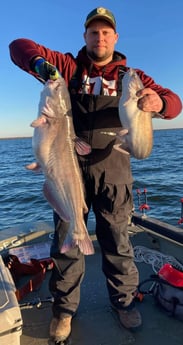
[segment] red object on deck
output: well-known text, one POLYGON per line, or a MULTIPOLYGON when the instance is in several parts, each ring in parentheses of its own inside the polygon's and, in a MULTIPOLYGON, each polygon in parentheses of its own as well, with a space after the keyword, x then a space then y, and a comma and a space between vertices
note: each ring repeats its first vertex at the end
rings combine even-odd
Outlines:
POLYGON ((158 272, 159 277, 163 279, 172 285, 176 287, 178 287, 183 288, 183 272, 177 269, 170 264, 166 263, 167 264, 164 264, 158 272))
POLYGON ((21 263, 18 258, 14 255, 9 255, 10 261, 6 264, 9 269, 16 286, 16 292, 15 292, 18 302, 22 299, 29 293, 36 290, 38 288, 39 288, 43 281, 44 280, 47 269, 49 269, 49 270, 53 268, 53 262, 51 258, 39 260, 35 259, 31 259, 31 263, 21 263), (25 279, 24 283, 19 286, 19 282, 23 276, 25 278, 27 275, 27 279, 25 279))

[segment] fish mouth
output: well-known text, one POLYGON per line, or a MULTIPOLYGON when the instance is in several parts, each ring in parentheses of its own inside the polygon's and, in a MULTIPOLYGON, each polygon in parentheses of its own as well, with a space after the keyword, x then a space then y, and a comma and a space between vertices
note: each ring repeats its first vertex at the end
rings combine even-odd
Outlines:
POLYGON ((42 112, 41 110, 41 116, 46 118, 49 119, 57 118, 54 114, 53 112, 52 115, 49 111, 49 113, 43 110, 42 112))
POLYGON ((43 116, 47 118, 51 118, 54 117, 50 115, 43 111, 41 112, 41 116, 43 116))

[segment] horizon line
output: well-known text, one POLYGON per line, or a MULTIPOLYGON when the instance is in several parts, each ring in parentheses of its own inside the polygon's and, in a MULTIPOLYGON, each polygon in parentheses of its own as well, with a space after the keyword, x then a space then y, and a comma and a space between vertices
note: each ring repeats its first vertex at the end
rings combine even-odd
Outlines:
MULTIPOLYGON (((32 135, 28 135, 26 136, 24 135, 20 136, 14 136, 0 137, 0 140, 7 139, 26 139, 31 138, 34 136, 32 135)), ((166 130, 173 130, 177 129, 175 130, 183 129, 183 127, 174 127, 170 128, 157 128, 153 129, 153 131, 166 130)))

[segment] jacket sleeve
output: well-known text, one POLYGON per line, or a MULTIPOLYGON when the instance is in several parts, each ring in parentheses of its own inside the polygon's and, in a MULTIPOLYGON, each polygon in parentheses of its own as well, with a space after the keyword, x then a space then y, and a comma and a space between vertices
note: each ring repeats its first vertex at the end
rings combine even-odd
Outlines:
POLYGON ((38 44, 31 40, 23 38, 15 40, 11 42, 9 46, 11 59, 14 63, 16 65, 39 80, 39 76, 34 71, 32 67, 32 63, 35 57, 39 56, 43 58, 55 66, 56 66, 59 71, 62 75, 68 85, 68 82, 71 78, 74 72, 76 67, 76 63, 74 57, 69 53, 64 54, 56 51, 50 50, 50 49, 38 44))
POLYGON ((139 70, 137 70, 137 72, 140 77, 145 88, 150 88, 155 91, 156 91, 163 101, 164 105, 161 115, 166 119, 172 119, 179 115, 181 113, 182 109, 182 103, 180 97, 175 93, 169 89, 168 88, 164 88, 160 85, 156 84, 154 80, 150 77, 146 75, 143 71, 139 70))

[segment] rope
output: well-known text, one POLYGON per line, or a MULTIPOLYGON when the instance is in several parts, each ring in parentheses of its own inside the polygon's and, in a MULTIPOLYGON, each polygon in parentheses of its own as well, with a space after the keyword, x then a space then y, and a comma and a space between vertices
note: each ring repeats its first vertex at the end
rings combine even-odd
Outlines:
POLYGON ((135 246, 134 249, 134 258, 135 262, 143 262, 147 264, 151 265, 154 272, 157 273, 164 264, 167 263, 171 264, 171 265, 180 270, 183 271, 183 265, 177 260, 172 256, 166 255, 158 251, 150 249, 146 247, 142 246, 135 246))

